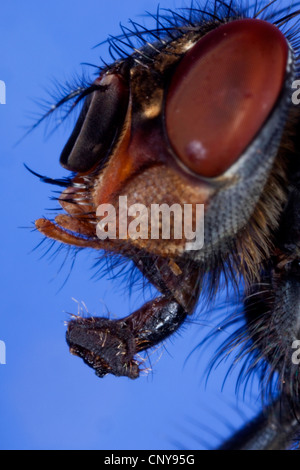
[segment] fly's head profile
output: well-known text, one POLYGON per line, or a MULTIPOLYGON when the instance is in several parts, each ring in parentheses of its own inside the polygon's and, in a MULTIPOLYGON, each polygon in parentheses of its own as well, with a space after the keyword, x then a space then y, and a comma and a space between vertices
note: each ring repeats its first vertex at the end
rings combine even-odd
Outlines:
POLYGON ((290 183, 298 151, 297 132, 300 120, 300 110, 292 104, 293 83, 299 75, 297 29, 292 22, 299 12, 273 9, 272 5, 245 9, 216 0, 213 5, 202 10, 193 6, 186 12, 157 12, 156 25, 151 31, 133 22, 131 29, 123 27, 123 34, 108 41, 112 54, 119 55, 112 64, 101 67, 95 80, 83 89, 75 90, 61 100, 55 109, 73 99, 73 107, 84 100, 81 113, 60 158, 61 165, 72 173, 70 180, 41 179, 66 187, 58 198, 64 212, 53 220, 41 219, 36 221, 36 228, 47 237, 65 244, 121 255, 131 261, 161 294, 127 317, 117 320, 102 318, 75 318, 68 324, 67 341, 72 353, 82 358, 101 377, 109 373, 136 379, 140 371, 137 353, 158 344, 178 329, 188 315, 193 313, 204 284, 208 283, 210 295, 214 295, 220 273, 225 270, 236 283, 241 276, 249 289, 261 280, 266 261, 288 259, 286 244, 278 242, 282 218, 293 190, 290 183), (168 237, 163 237, 162 207, 169 211, 168 237), (196 209, 203 206, 202 218, 196 209), (160 211, 158 217, 152 217, 154 210, 160 211))

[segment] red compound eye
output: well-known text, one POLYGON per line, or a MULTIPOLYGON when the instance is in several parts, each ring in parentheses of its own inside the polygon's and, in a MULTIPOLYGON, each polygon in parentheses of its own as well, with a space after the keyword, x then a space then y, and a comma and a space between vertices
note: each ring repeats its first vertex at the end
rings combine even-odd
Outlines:
POLYGON ((288 57, 288 44, 282 33, 274 26, 262 20, 247 19, 234 21, 221 26, 203 37, 186 54, 178 66, 172 79, 166 102, 166 128, 170 143, 175 152, 185 165, 200 176, 215 177, 221 175, 236 161, 258 132, 276 103, 284 82, 288 57))

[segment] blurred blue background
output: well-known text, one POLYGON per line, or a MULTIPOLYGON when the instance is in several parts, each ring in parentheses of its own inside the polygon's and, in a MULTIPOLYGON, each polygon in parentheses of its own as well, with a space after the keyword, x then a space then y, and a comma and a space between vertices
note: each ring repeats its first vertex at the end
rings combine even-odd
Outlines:
MULTIPOLYGON (((229 362, 214 372, 205 387, 205 370, 218 344, 225 339, 228 332, 221 333, 214 344, 200 350, 196 346, 217 324, 210 314, 204 315, 204 308, 200 305, 195 320, 151 356, 153 371, 135 381, 124 378, 107 377, 101 380, 79 359, 70 355, 65 340, 65 322, 68 318, 68 312, 77 313, 78 302, 84 302, 91 314, 102 315, 108 311, 118 316, 125 316, 144 302, 143 294, 138 289, 129 296, 125 285, 107 279, 91 279, 96 271, 91 269, 97 254, 89 251, 80 254, 69 277, 72 253, 62 268, 65 251, 53 258, 55 248, 45 256, 45 248, 34 249, 42 239, 39 233, 32 231, 33 221, 44 215, 52 215, 47 209, 56 207, 56 203, 49 200, 54 188, 40 182, 24 168, 23 163, 39 173, 54 177, 67 175, 58 162, 59 155, 73 125, 73 120, 46 139, 44 125, 29 135, 18 146, 14 145, 24 133, 24 128, 33 122, 30 116, 40 110, 34 99, 46 100, 54 78, 63 83, 81 70, 81 62, 100 63, 99 56, 110 61, 106 47, 92 48, 110 34, 119 34, 119 21, 126 24, 129 17, 141 22, 147 21, 143 15, 146 10, 156 12, 157 2, 152 0, 98 0, 58 1, 15 0, 1 3, 0 28, 1 55, 0 66, 0 79, 5 81, 7 89, 7 105, 0 105, 1 231, 0 255, 1 267, 0 339, 6 343, 7 364, 0 367, 0 449, 190 449, 214 447, 259 409, 254 383, 253 397, 236 398, 235 386, 238 370, 229 377, 223 390, 222 386, 229 362)), ((181 0, 162 0, 159 6, 171 8, 184 6, 181 0)), ((233 306, 223 315, 232 313, 233 306)))

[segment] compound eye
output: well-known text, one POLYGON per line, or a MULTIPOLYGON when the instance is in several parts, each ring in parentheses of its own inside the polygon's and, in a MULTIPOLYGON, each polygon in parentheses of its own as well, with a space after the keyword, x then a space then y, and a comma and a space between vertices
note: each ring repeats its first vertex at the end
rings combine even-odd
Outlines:
POLYGON ((99 85, 99 88, 86 98, 84 105, 71 135, 61 154, 60 162, 63 167, 71 171, 78 172, 86 172, 90 170, 99 162, 104 160, 114 141, 124 121, 127 109, 129 92, 121 76, 115 74, 111 74, 97 80, 94 85, 99 85))
POLYGON ((178 158, 193 172, 204 177, 216 177, 221 175, 233 165, 253 140, 273 109, 278 99, 285 80, 288 58, 288 44, 282 33, 274 26, 262 20, 245 19, 233 21, 219 27, 202 38, 188 51, 177 67, 171 81, 166 99, 165 112, 166 131, 170 144, 178 158))

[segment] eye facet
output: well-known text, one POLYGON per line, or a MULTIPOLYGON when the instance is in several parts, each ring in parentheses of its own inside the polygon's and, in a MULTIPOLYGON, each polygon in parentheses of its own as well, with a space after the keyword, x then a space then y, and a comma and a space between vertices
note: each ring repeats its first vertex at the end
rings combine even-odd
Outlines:
POLYGON ((166 99, 165 118, 166 131, 172 148, 183 163, 196 174, 206 177, 216 177, 221 175, 236 161, 251 142, 272 111, 283 87, 288 62, 288 44, 282 33, 274 26, 264 21, 255 19, 243 19, 222 25, 199 40, 186 54, 179 64, 172 78, 166 99))
POLYGON ((85 172, 91 169, 100 161, 105 157, 106 153, 110 148, 122 124, 126 113, 128 101, 128 90, 122 78, 116 74, 109 74, 99 79, 99 83, 95 82, 100 88, 87 97, 79 118, 71 135, 61 154, 60 162, 63 167, 71 171, 78 172, 85 172))

